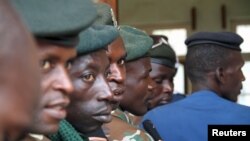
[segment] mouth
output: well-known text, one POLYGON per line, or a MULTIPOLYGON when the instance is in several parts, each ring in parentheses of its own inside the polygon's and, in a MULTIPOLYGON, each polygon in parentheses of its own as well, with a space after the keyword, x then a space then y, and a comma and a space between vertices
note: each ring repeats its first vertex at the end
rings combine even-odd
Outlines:
POLYGON ((165 100, 161 100, 158 105, 164 105, 169 103, 169 101, 165 100))
POLYGON ((120 88, 117 88, 113 90, 112 90, 115 96, 117 96, 121 95, 125 92, 125 88, 122 87, 118 87, 120 88))
POLYGON ((112 106, 110 105, 105 108, 107 109, 99 110, 101 111, 93 115, 94 119, 95 119, 100 122, 105 123, 107 123, 111 121, 112 119, 112 115, 111 114, 112 110, 112 106))
POLYGON ((147 103, 155 98, 155 96, 153 92, 148 91, 146 92, 147 94, 145 96, 145 102, 147 103))
POLYGON ((65 99, 57 99, 53 101, 52 101, 45 106, 44 108, 44 112, 52 118, 57 120, 61 120, 65 118, 67 113, 66 111, 66 107, 69 105, 70 101, 68 98, 63 98, 65 99))
POLYGON ((169 96, 165 96, 161 98, 160 101, 161 102, 166 103, 170 102, 170 98, 171 99, 169 96))

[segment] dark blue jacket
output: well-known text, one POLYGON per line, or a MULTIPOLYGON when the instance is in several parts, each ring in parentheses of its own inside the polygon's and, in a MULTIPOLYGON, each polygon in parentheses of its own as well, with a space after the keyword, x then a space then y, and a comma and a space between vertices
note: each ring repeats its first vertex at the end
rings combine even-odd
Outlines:
POLYGON ((208 131, 207 129, 209 124, 224 124, 228 125, 235 124, 239 124, 250 125, 250 107, 245 106, 237 104, 227 100, 220 97, 215 93, 211 91, 206 90, 202 90, 194 93, 182 100, 156 108, 150 111, 144 116, 142 121, 146 119, 150 119, 153 123, 161 136, 165 141, 206 141, 208 138, 208 131))

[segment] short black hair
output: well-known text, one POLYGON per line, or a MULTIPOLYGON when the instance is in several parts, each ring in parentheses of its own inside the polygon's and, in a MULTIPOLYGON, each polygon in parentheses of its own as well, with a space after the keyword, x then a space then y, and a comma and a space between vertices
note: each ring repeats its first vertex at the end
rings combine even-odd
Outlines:
POLYGON ((226 48, 225 48, 215 44, 198 44, 200 45, 196 45, 191 48, 189 48, 186 56, 185 67, 185 68, 187 75, 193 84, 194 83, 195 83, 205 80, 205 74, 216 70, 216 68, 221 67, 225 67, 230 63, 228 58, 232 52, 234 50, 226 48))

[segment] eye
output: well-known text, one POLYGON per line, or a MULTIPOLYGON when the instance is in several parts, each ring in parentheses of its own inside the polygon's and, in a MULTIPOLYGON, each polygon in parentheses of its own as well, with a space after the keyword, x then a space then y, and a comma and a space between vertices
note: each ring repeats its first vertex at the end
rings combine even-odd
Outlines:
POLYGON ((174 80, 174 78, 172 77, 168 80, 171 82, 175 81, 174 80))
POLYGON ((154 79, 154 80, 157 84, 161 84, 162 83, 162 79, 154 79))
POLYGON ((120 59, 118 62, 119 65, 124 65, 125 61, 124 59, 120 59))
POLYGON ((91 82, 95 80, 95 78, 93 74, 89 74, 82 76, 82 78, 84 81, 91 82))
POLYGON ((111 75, 112 74, 110 70, 105 73, 106 78, 109 78, 111 75))
POLYGON ((43 60, 41 64, 41 68, 44 70, 49 70, 51 67, 52 66, 50 61, 48 60, 43 60))
POLYGON ((66 65, 66 67, 69 71, 72 67, 73 62, 72 61, 68 61, 66 65))

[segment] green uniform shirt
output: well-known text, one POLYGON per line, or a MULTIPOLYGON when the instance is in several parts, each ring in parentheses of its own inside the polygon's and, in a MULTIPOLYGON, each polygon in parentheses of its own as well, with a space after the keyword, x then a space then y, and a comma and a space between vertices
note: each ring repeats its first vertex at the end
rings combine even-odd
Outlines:
POLYGON ((143 130, 140 129, 133 125, 132 121, 127 114, 119 109, 116 109, 116 110, 112 112, 113 119, 112 120, 110 123, 104 125, 104 130, 106 134, 107 138, 108 136, 110 140, 115 141, 154 141, 152 137, 147 133, 143 130))

